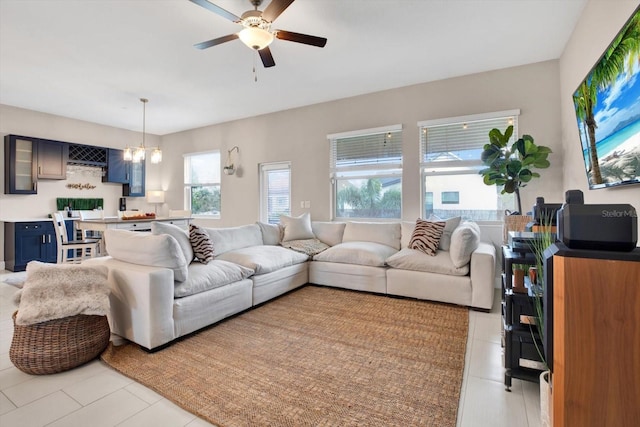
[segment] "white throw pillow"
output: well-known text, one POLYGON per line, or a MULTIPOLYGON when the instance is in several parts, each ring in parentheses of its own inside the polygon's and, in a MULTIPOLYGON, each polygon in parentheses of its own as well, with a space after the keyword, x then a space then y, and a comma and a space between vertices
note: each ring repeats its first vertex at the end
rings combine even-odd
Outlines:
POLYGON ((330 246, 334 246, 342 242, 345 227, 347 223, 341 222, 326 222, 312 221, 311 224, 313 234, 322 242, 330 246))
POLYGON ((136 232, 125 230, 119 230, 109 229, 104 231, 104 238, 107 251, 109 255, 116 259, 134 264, 168 268, 173 270, 174 274, 174 280, 180 282, 186 280, 188 276, 188 264, 178 243, 175 238, 167 234, 155 235, 148 233, 136 232))
POLYGON ((171 235, 175 238, 183 252, 186 261, 189 263, 194 259, 194 252, 187 231, 175 225, 161 222, 151 222, 151 228, 152 234, 156 235, 165 234, 171 235))
POLYGON ((312 239, 316 237, 313 233, 311 226, 310 213, 305 213, 298 217, 292 217, 285 215, 280 215, 280 222, 284 229, 284 233, 282 241, 312 239))
POLYGON ((450 250, 449 251, 452 262, 454 266, 459 268, 470 262, 471 255, 478 247, 480 240, 480 231, 478 225, 472 222, 465 221, 456 228, 452 233, 450 250))
POLYGON ((461 221, 461 217, 455 217, 444 220, 442 220, 435 218, 429 218, 429 220, 434 221, 445 221, 446 224, 439 242, 439 249, 447 251, 450 249, 451 240, 451 236, 454 230, 457 228, 461 221))
POLYGON ((398 250, 400 249, 400 223, 382 223, 360 222, 348 222, 345 227, 342 242, 374 242, 386 245, 398 250))

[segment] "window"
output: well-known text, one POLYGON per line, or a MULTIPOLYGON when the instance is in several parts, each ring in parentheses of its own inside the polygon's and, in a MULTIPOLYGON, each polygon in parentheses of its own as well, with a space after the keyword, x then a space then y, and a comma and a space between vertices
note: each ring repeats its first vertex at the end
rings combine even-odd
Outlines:
POLYGON ((184 174, 185 208, 191 210, 193 216, 204 216, 216 218, 220 218, 221 207, 220 186, 220 151, 209 151, 211 152, 194 153, 184 155, 184 174))
POLYGON ((331 154, 330 174, 331 172, 333 218, 388 219, 401 219, 402 167, 402 127, 397 125, 386 127, 329 135, 331 154))
POLYGON ((444 204, 458 204, 460 203, 459 198, 459 192, 457 191, 443 191, 441 195, 441 203, 444 204))
POLYGON ((514 138, 517 134, 517 121, 520 110, 513 110, 493 113, 426 121, 418 123, 420 130, 421 176, 421 190, 423 201, 423 216, 427 218, 432 215, 442 218, 457 216, 477 221, 502 220, 505 209, 513 210, 515 205, 513 194, 500 195, 501 189, 494 185, 490 186, 484 184, 482 176, 478 173, 484 166, 480 158, 484 144, 488 143, 488 134, 491 129, 497 128, 503 131, 510 125, 514 126, 514 138))
POLYGON ((290 199, 290 162, 260 164, 260 191, 261 211, 260 215, 261 221, 271 224, 275 224, 279 223, 281 214, 290 215, 291 210, 290 199))

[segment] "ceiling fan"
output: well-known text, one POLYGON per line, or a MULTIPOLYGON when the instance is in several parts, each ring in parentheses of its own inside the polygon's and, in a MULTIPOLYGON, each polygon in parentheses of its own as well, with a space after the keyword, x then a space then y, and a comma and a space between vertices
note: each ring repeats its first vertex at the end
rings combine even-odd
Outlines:
POLYGON ((257 51, 265 68, 275 66, 274 60, 269 47, 274 38, 320 47, 325 47, 327 39, 320 37, 271 28, 273 21, 295 0, 272 0, 263 12, 258 9, 263 0, 250 0, 255 9, 244 12, 240 17, 206 0, 189 0, 194 3, 236 23, 240 24, 245 28, 238 32, 193 45, 199 49, 204 49, 224 43, 238 38, 249 47, 257 51))

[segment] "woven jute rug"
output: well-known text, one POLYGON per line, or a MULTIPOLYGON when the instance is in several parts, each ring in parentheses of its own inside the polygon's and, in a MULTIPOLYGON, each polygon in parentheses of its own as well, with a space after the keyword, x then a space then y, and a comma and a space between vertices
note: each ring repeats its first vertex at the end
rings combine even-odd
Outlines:
POLYGON ((462 307, 314 286, 307 286, 220 323, 178 342, 163 350, 149 354, 133 344, 107 348, 101 359, 112 367, 198 416, 220 426, 455 426, 463 373, 468 324, 468 310, 462 307))

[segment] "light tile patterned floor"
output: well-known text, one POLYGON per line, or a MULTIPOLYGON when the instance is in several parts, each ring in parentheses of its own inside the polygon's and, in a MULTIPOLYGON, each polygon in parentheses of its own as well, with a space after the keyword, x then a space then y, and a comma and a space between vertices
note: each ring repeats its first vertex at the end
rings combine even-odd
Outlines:
MULTIPOLYGON (((5 283, 0 283, 0 427, 54 426, 58 427, 115 426, 140 427, 144 426, 163 427, 181 426, 198 427, 211 425, 178 407, 149 389, 113 371, 97 360, 78 368, 59 374, 43 376, 26 375, 12 366, 8 355, 13 329, 11 316, 15 308, 12 301, 16 288, 5 283)), ((499 295, 497 290, 492 313, 470 311, 469 336, 458 418, 458 427, 540 427, 538 384, 513 380, 512 393, 504 390, 500 335, 499 295)), ((0 282, 14 275, 7 271, 0 271, 0 282)))

